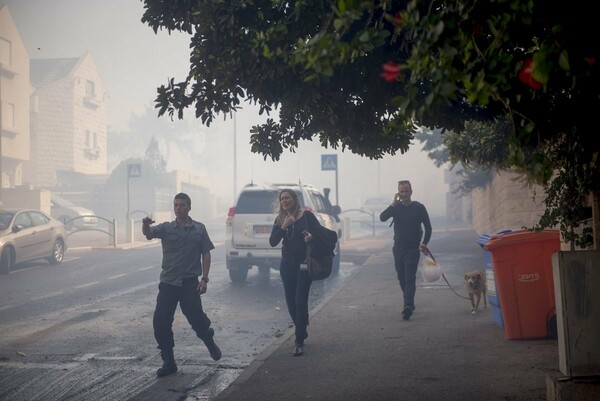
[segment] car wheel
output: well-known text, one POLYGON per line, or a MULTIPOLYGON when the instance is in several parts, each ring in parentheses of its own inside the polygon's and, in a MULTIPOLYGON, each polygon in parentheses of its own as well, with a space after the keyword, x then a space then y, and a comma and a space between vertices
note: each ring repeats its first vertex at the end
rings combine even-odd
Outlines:
POLYGON ((270 273, 271 269, 269 265, 259 265, 258 267, 259 273, 259 277, 263 280, 269 280, 270 278, 270 273))
POLYGON ((229 273, 230 278, 233 283, 241 283, 245 282, 246 278, 247 278, 248 272, 250 266, 247 266, 239 261, 230 261, 227 257, 226 263, 229 273))
POLYGON ((57 239, 53 247, 51 256, 47 259, 50 264, 55 265, 59 264, 63 261, 65 250, 64 244, 62 240, 61 239, 57 239))
POLYGON ((248 274, 248 269, 244 267, 240 267, 242 268, 234 269, 229 268, 229 274, 230 278, 233 283, 241 283, 245 282, 246 279, 248 274))
POLYGON ((11 246, 7 246, 2 253, 0 257, 0 274, 8 274, 13 270, 15 258, 14 251, 11 246))

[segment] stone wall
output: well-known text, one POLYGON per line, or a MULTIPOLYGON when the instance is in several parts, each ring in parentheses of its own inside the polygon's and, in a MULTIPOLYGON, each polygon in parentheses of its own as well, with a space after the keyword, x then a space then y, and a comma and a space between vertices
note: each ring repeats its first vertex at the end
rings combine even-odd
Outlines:
POLYGON ((491 182, 486 188, 473 191, 472 196, 472 227, 479 234, 492 234, 507 229, 516 230, 525 227, 532 227, 537 224, 544 211, 544 190, 539 186, 529 186, 521 181, 516 174, 504 172, 495 175, 491 182))

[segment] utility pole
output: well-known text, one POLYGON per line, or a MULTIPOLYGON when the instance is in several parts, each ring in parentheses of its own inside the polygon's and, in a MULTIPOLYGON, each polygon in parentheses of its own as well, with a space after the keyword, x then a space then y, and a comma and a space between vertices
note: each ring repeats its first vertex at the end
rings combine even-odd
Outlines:
POLYGON ((2 166, 3 162, 2 131, 3 131, 2 126, 3 103, 2 96, 2 75, 1 71, 2 69, 2 65, 0 62, 0 206, 2 206, 3 179, 3 171, 2 166))
POLYGON ((233 199, 232 204, 236 202, 237 188, 237 148, 236 143, 237 141, 236 136, 237 138, 236 113, 233 116, 233 199))

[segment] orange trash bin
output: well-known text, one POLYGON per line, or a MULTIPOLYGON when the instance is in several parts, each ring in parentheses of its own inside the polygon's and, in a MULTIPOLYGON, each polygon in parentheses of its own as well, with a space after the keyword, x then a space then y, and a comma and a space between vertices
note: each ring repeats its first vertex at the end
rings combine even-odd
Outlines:
POLYGON ((503 318, 506 338, 510 340, 544 338, 550 337, 555 329, 551 326, 556 324, 556 314, 552 264, 551 260, 552 254, 560 250, 560 234, 558 230, 545 230, 538 232, 526 230, 521 230, 493 236, 483 248, 491 253, 493 261, 493 267, 503 318))

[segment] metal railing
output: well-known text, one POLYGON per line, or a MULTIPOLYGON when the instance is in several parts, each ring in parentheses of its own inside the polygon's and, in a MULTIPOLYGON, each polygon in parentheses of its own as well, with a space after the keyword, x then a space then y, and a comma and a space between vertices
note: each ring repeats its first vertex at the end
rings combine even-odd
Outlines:
MULTIPOLYGON (((88 215, 84 216, 78 216, 71 218, 65 218, 63 223, 67 229, 67 237, 77 233, 88 231, 95 231, 107 234, 109 241, 109 245, 116 247, 118 243, 118 227, 116 219, 109 219, 101 216, 93 215, 88 215), (98 220, 104 221, 108 224, 106 229, 100 227, 97 222, 95 226, 89 226, 76 224, 77 221, 83 219, 88 219, 91 218, 95 218, 98 220)), ((141 214, 145 217, 152 217, 151 214, 144 210, 135 210, 130 213, 130 219, 135 223, 141 223, 142 219, 134 221, 131 217, 134 214, 141 214)), ((126 243, 127 241, 127 232, 126 234, 126 243)))
POLYGON ((92 215, 93 216, 88 215, 86 216, 79 216, 72 218, 66 219, 62 222, 66 227, 70 227, 67 233, 67 237, 79 232, 92 231, 96 231, 104 233, 108 235, 110 244, 116 247, 118 242, 117 229, 117 222, 114 218, 111 220, 100 216, 92 215), (107 229, 97 227, 85 226, 78 226, 73 222, 81 219, 86 219, 92 217, 107 222, 107 229))
POLYGON ((375 211, 371 210, 371 211, 364 209, 360 208, 358 209, 350 209, 344 210, 341 214, 347 213, 350 212, 357 212, 369 215, 371 218, 372 235, 375 236, 375 211))

